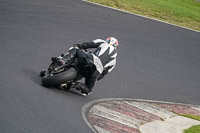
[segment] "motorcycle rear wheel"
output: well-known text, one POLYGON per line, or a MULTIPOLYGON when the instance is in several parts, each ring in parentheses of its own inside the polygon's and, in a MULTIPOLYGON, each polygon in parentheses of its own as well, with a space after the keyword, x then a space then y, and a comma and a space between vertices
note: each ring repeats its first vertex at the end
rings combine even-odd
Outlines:
POLYGON ((69 68, 65 71, 57 74, 55 75, 44 76, 42 79, 42 82, 43 86, 48 87, 57 87, 61 85, 59 84, 63 84, 66 83, 68 81, 74 80, 77 76, 77 70, 75 68, 71 67, 69 68))

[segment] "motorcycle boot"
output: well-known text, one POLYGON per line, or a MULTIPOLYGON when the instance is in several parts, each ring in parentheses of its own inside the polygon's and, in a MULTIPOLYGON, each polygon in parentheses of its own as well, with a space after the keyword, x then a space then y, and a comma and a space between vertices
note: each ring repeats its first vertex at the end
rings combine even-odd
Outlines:
POLYGON ((81 83, 76 82, 78 83, 75 88, 75 89, 79 90, 82 94, 84 96, 91 94, 91 91, 85 84, 81 83))

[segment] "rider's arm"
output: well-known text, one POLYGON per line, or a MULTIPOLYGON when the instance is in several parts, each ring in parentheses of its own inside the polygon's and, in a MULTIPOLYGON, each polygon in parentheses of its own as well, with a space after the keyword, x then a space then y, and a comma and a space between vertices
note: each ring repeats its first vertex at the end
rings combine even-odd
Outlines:
POLYGON ((98 80, 101 80, 105 75, 113 70, 114 66, 110 66, 106 68, 98 78, 98 80))
POLYGON ((101 44, 105 42, 106 41, 99 39, 97 39, 91 42, 85 42, 79 45, 80 48, 85 49, 92 48, 96 48, 100 46, 101 44))
POLYGON ((107 74, 113 70, 116 64, 116 59, 114 59, 111 64, 113 65, 110 65, 104 69, 104 70, 98 78, 98 80, 100 80, 107 74))

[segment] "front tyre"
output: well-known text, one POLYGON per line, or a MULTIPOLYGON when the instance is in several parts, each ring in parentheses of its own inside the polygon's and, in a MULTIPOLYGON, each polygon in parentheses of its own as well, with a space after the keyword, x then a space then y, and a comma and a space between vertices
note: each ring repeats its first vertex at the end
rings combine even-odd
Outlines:
POLYGON ((59 86, 59 85, 67 82, 68 81, 75 79, 77 75, 77 70, 75 68, 71 67, 69 68, 65 71, 57 74, 55 75, 44 76, 42 79, 42 82, 43 86, 48 87, 55 87, 59 86))
POLYGON ((44 70, 40 72, 40 77, 44 77, 47 70, 44 70))

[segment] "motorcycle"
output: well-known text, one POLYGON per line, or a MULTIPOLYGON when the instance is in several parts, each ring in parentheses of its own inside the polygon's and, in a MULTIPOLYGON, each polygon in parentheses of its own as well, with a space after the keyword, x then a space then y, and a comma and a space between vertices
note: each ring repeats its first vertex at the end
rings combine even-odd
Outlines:
MULTIPOLYGON (((54 59, 56 58, 52 58, 52 62, 48 68, 49 69, 44 70, 40 72, 40 76, 42 77, 42 82, 43 86, 48 87, 54 87, 60 89, 68 90, 75 87, 75 81, 80 80, 82 76, 80 74, 79 76, 78 60, 79 59, 75 58, 64 64, 60 65, 57 60, 54 59)), ((65 55, 61 55, 61 57, 63 56, 65 55)), ((85 52, 87 51, 85 50, 84 50, 85 52)), ((82 50, 84 49, 79 49, 82 50)))
POLYGON ((68 90, 69 89, 72 87, 73 82, 75 82, 78 74, 78 68, 77 70, 76 65, 77 61, 75 59, 65 64, 61 65, 61 66, 54 62, 51 63, 48 69, 44 70, 40 72, 40 76, 42 77, 42 82, 43 86, 48 87, 55 87, 61 89, 63 89, 64 88, 68 90), (73 62, 73 66, 72 64, 73 62))

